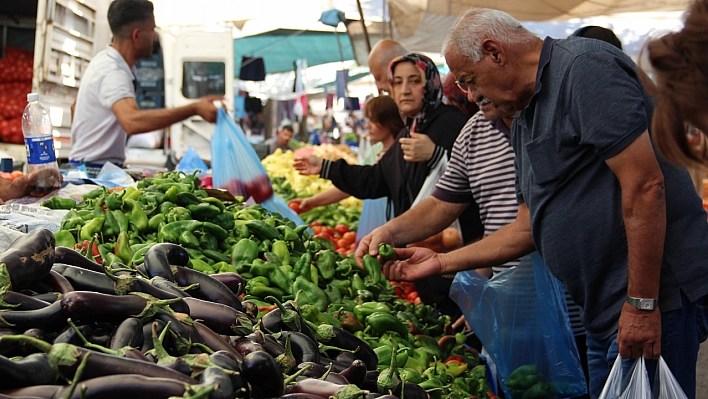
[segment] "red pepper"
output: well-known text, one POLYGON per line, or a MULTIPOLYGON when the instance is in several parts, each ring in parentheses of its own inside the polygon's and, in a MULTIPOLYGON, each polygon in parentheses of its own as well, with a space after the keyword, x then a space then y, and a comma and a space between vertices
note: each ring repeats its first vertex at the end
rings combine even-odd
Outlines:
POLYGON ((459 364, 462 363, 466 363, 466 362, 462 356, 455 354, 451 355, 444 361, 445 364, 450 363, 455 363, 459 364))
POLYGON ((486 393, 489 397, 489 399, 498 399, 496 395, 495 395, 491 391, 486 393))

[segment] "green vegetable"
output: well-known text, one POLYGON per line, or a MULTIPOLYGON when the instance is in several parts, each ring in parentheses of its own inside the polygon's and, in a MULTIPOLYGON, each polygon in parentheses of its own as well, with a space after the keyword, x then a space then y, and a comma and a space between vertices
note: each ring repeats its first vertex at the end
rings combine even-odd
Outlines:
POLYGON ((379 262, 375 258, 370 255, 366 254, 362 260, 362 264, 367 274, 367 278, 369 278, 374 284, 378 284, 382 280, 381 266, 379 262))
POLYGON ((301 297, 303 298, 303 302, 311 304, 316 307, 319 311, 324 312, 329 304, 327 297, 324 291, 312 282, 302 277, 297 277, 292 288, 294 293, 301 292, 301 297))
POLYGON ((70 248, 74 248, 76 241, 73 234, 69 231, 65 230, 58 230, 60 231, 54 232, 55 240, 56 241, 55 245, 70 248))
POLYGON ((319 271, 321 276, 326 280, 331 280, 334 276, 336 264, 336 257, 334 252, 330 250, 325 250, 320 252, 317 258, 317 267, 319 271))
POLYGON ((521 366, 511 372, 505 383, 506 386, 512 389, 529 389, 537 383, 539 382, 538 366, 531 364, 521 366))
POLYGON ((100 233, 105 218, 102 216, 92 220, 88 222, 81 228, 80 235, 80 240, 91 240, 94 235, 100 233))
POLYGON ((402 337, 408 337, 408 327, 394 316, 388 313, 379 312, 375 312, 366 317, 365 321, 367 326, 370 326, 373 333, 379 336, 388 331, 396 332, 402 337))
POLYGON ((148 227, 148 219, 144 211, 138 203, 134 200, 129 198, 127 199, 124 198, 124 206, 126 207, 126 211, 127 217, 130 223, 135 227, 137 231, 141 233, 146 231, 148 227))
POLYGON ((379 256, 385 261, 394 260, 396 257, 396 253, 392 246, 388 244, 382 243, 380 243, 378 253, 379 251, 379 256))
POLYGON ((251 264, 254 260, 258 258, 258 244, 254 241, 250 239, 246 238, 241 240, 234 246, 232 254, 232 258, 231 262, 233 266, 238 266, 241 264, 251 264))
POLYGON ((48 208, 53 209, 61 209, 70 210, 76 207, 77 203, 76 201, 70 198, 62 198, 55 196, 47 200, 42 202, 41 205, 48 208))
MULTIPOLYGON (((124 231, 120 233, 116 242, 114 253, 121 260, 123 264, 128 265, 130 264, 133 258, 134 254, 129 244, 128 233, 124 231)), ((107 214, 111 214, 108 211, 107 214)))

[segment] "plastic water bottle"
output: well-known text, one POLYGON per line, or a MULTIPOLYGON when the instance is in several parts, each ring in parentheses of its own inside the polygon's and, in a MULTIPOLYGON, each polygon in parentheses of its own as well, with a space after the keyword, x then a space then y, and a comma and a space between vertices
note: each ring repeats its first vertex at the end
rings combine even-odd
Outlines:
POLYGON ((30 179, 30 195, 37 196, 44 196, 61 187, 61 176, 58 170, 52 132, 53 128, 48 112, 39 102, 39 94, 30 92, 27 96, 28 103, 24 110, 22 118, 22 127, 27 151, 28 169, 28 175, 37 174, 30 179))

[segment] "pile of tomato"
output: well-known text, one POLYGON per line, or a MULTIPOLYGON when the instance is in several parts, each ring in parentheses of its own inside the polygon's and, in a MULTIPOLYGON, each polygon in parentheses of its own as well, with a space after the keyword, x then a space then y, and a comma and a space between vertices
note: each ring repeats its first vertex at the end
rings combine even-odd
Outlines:
POLYGON ((4 51, 5 57, 0 59, 0 141, 10 143, 20 144, 24 143, 21 118, 27 102, 26 95, 31 92, 31 85, 33 70, 33 53, 24 50, 6 47, 4 51))
POLYGON ((344 255, 348 255, 354 252, 356 239, 356 232, 352 231, 344 224, 337 224, 334 228, 323 225, 317 221, 313 221, 309 226, 313 233, 317 237, 326 238, 334 244, 336 253, 337 252, 344 255))
POLYGON ((15 171, 11 172, 0 172, 0 178, 2 178, 8 181, 11 181, 19 177, 23 176, 23 172, 19 171, 15 171))

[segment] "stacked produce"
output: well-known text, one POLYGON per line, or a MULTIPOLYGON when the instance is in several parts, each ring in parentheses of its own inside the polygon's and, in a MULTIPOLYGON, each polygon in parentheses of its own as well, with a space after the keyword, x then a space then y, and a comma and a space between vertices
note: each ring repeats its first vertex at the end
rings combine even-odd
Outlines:
POLYGON ((5 58, 0 59, 0 141, 18 144, 24 143, 22 131, 22 113, 27 102, 26 94, 31 92, 31 85, 33 73, 33 53, 19 49, 4 47, 5 58))
MULTIPOLYGON (((86 195, 81 205, 58 197, 45 205, 70 209, 56 241, 69 247, 55 247, 53 235, 40 229, 15 242, 0 258, 6 280, 0 280, 3 305, 18 307, 0 312, 0 394, 29 397, 103 398, 107 397, 162 398, 174 397, 245 398, 358 398, 372 392, 408 398, 444 397, 449 398, 490 397, 483 365, 475 352, 464 346, 464 335, 449 335, 450 317, 438 317, 430 306, 416 305, 399 298, 400 292, 383 277, 378 259, 366 256, 362 270, 350 258, 336 252, 329 238, 317 236, 260 207, 220 201, 205 195, 194 175, 160 174, 124 191, 97 190, 86 195), (76 250, 68 248, 78 239, 76 250)), ((382 247, 381 254, 392 257, 392 248, 382 247)))

